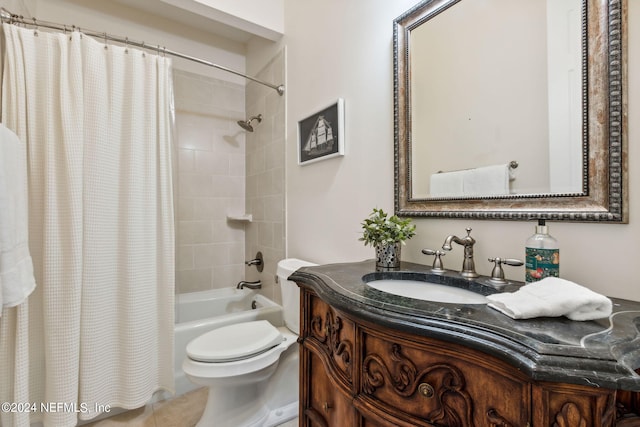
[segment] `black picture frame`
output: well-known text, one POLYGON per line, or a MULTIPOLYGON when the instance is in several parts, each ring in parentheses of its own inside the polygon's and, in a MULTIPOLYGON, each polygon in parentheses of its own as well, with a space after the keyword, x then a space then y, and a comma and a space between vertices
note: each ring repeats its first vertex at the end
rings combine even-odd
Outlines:
POLYGON ((344 155, 344 100, 340 97, 338 100, 301 120, 298 121, 298 165, 304 165, 344 155))

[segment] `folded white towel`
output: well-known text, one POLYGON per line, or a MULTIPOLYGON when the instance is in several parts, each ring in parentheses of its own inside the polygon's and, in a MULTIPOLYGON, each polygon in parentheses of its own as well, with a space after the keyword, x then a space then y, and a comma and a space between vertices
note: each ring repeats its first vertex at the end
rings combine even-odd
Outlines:
POLYGON ((430 178, 430 191, 429 195, 432 197, 461 197, 464 195, 463 191, 463 181, 466 171, 455 171, 451 172, 444 172, 432 174, 430 178))
POLYGON ((33 273, 33 265, 28 246, 28 217, 26 147, 11 130, 0 124, 0 308, 15 306, 23 302, 33 290, 36 285, 33 273))
POLYGON ((513 293, 501 293, 488 296, 489 306, 515 319, 524 319, 540 317, 552 317, 565 316, 572 320, 582 321, 608 317, 612 311, 612 303, 610 299, 570 281, 553 277, 547 277, 537 282, 526 285, 513 293))
POLYGON ((465 196, 480 196, 505 195, 510 193, 510 189, 509 184, 510 180, 508 164, 496 165, 469 169, 464 176, 463 187, 465 196))

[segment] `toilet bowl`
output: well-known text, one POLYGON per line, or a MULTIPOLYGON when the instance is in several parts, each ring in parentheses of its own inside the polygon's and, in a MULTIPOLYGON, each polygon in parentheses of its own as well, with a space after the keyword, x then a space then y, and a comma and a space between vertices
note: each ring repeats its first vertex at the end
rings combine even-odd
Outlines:
POLYGON ((295 417, 298 413, 298 346, 297 341, 299 330, 299 290, 296 284, 286 279, 299 268, 315 264, 291 258, 280 261, 277 268, 277 275, 282 293, 284 326, 272 324, 265 320, 252 321, 225 326, 208 332, 192 340, 186 347, 187 357, 183 363, 183 369, 187 377, 196 384, 208 387, 209 393, 206 407, 197 427, 272 427, 295 417))

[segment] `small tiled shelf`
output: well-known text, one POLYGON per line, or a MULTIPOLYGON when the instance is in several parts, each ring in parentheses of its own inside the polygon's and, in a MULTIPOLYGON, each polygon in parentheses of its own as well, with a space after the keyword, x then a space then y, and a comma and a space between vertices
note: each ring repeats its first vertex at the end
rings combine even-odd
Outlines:
POLYGON ((228 214, 227 216, 227 220, 230 221, 248 222, 252 222, 253 218, 252 219, 252 214, 228 214))

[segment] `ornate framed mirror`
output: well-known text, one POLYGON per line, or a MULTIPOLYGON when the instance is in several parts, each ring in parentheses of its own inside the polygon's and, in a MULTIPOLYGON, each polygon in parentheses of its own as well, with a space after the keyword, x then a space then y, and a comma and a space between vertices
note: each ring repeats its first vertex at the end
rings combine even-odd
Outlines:
POLYGON ((394 54, 395 210, 398 215, 449 218, 498 219, 523 220, 540 218, 571 221, 627 222, 626 41, 626 0, 485 0, 481 2, 466 0, 425 0, 394 20, 394 54))

